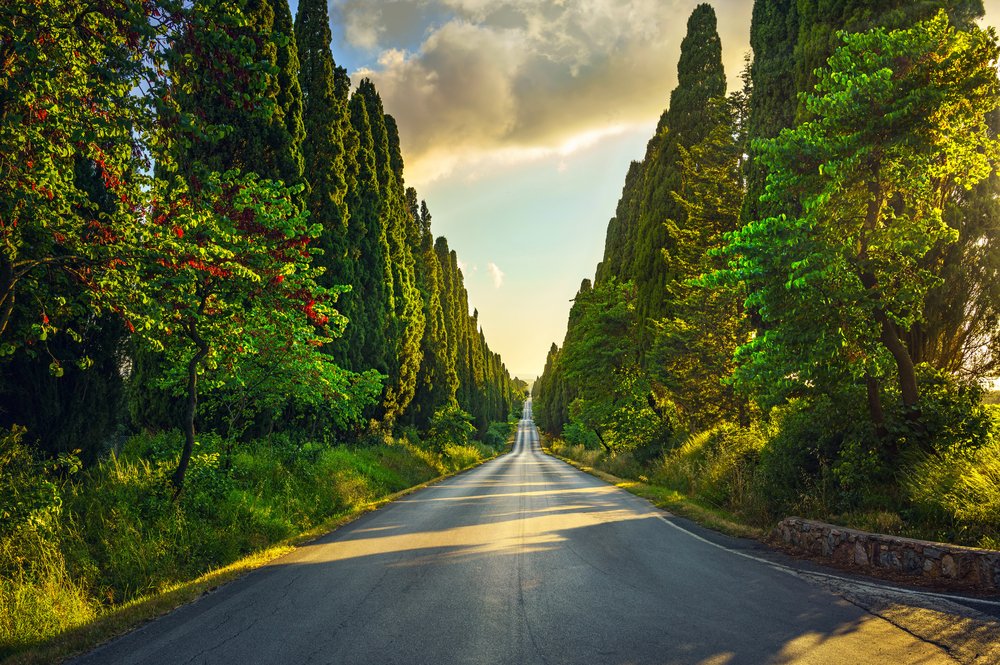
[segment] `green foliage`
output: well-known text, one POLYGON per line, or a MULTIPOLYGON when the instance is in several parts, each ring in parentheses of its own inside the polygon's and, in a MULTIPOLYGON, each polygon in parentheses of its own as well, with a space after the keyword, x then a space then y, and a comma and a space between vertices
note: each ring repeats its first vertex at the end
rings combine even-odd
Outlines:
MULTIPOLYGON (((53 514, 50 499, 32 520, 21 520, 14 530, 0 530, 0 654, 7 655, 24 646, 85 623, 110 608, 192 578, 391 493, 433 478, 441 470, 422 459, 414 449, 398 442, 363 448, 332 447, 279 436, 240 446, 228 465, 221 463, 228 442, 213 436, 201 436, 191 463, 185 494, 174 503, 169 482, 182 435, 176 432, 131 438, 119 455, 108 458, 84 472, 78 480, 46 488, 45 497, 55 492, 62 509, 53 514)), ((475 448, 455 447, 447 465, 463 465, 482 459, 475 448)), ((23 471, 34 464, 21 453, 15 465, 3 464, 8 480, 15 466, 23 471)), ((42 475, 26 472, 17 477, 37 484, 42 475)), ((5 437, 3 451, 11 450, 5 437)))
POLYGON ((37 459, 23 441, 25 431, 23 427, 15 426, 9 430, 0 431, 0 537, 8 536, 23 528, 38 529, 51 529, 56 526, 62 510, 62 499, 57 472, 73 473, 79 470, 81 464, 73 455, 63 454, 56 460, 48 462, 37 459))
MULTIPOLYGON (((4 43, 5 65, 0 75, 0 152, 6 157, 0 165, 0 357, 19 351, 34 357, 40 353, 55 376, 63 374, 63 362, 76 360, 84 368, 90 363, 85 353, 70 353, 69 358, 56 356, 46 343, 58 332, 78 341, 80 320, 102 309, 127 310, 139 286, 130 258, 136 242, 135 207, 140 204, 148 179, 137 171, 152 138, 148 121, 151 99, 131 94, 139 86, 156 84, 151 64, 163 61, 151 15, 155 7, 138 2, 125 2, 113 13, 90 11, 84 0, 45 0, 37 2, 5 3, 0 10, 0 43, 4 43)), ((160 25, 170 25, 175 14, 166 13, 160 25)))
POLYGON ((572 421, 563 427, 561 437, 569 444, 575 446, 582 446, 586 449, 591 450, 597 450, 601 449, 600 442, 595 431, 585 425, 577 421, 572 421))
POLYGON ((472 423, 472 416, 454 404, 438 408, 431 419, 425 440, 425 442, 430 449, 439 452, 445 452, 448 445, 465 446, 469 444, 476 430, 472 423))
POLYGON ((671 92, 669 108, 660 119, 656 134, 649 144, 644 162, 644 175, 639 217, 635 239, 635 262, 631 273, 621 277, 623 281, 633 279, 637 292, 638 336, 643 359, 651 344, 652 336, 646 322, 674 315, 667 307, 665 290, 669 281, 674 278, 663 259, 664 252, 673 253, 677 247, 668 235, 664 220, 673 220, 680 228, 685 225, 686 211, 674 196, 682 188, 681 151, 702 141, 712 126, 704 121, 704 112, 711 100, 723 97, 727 88, 721 57, 721 42, 717 30, 717 21, 714 9, 709 4, 699 4, 689 18, 678 64, 678 86, 671 92))
MULTIPOLYGON (((350 227, 350 212, 347 206, 348 189, 358 186, 348 169, 357 159, 358 140, 353 132, 348 105, 349 80, 343 69, 338 69, 330 52, 331 34, 326 0, 303 0, 299 4, 295 22, 296 38, 301 66, 298 75, 303 94, 303 119, 306 135, 303 145, 304 163, 310 186, 306 202, 313 221, 323 227, 317 242, 322 254, 314 257, 314 264, 324 269, 317 279, 319 285, 329 288, 339 284, 358 284, 358 227, 350 227), (349 242, 349 230, 354 230, 355 241, 349 242), (338 75, 342 84, 338 89, 338 75)), ((333 354, 339 364, 359 370, 373 367, 374 363, 366 365, 358 356, 360 349, 347 346, 348 338, 356 343, 364 332, 365 320, 355 318, 356 302, 350 293, 343 297, 341 310, 351 322, 343 341, 331 344, 327 351, 333 354)))
POLYGON ((933 538, 947 542, 959 541, 990 549, 1000 548, 1000 453, 1000 437, 995 433, 984 444, 972 449, 953 448, 938 456, 931 456, 906 471, 902 483, 911 505, 907 512, 910 520, 917 523, 929 523, 934 525, 933 538))
POLYGON ((689 428, 695 430, 725 418, 736 420, 739 414, 745 419, 745 407, 725 382, 733 371, 733 355, 736 348, 749 339, 749 327, 742 309, 743 288, 701 282, 709 273, 724 267, 716 252, 725 245, 725 235, 737 229, 742 191, 740 164, 742 152, 736 141, 737 127, 732 105, 716 98, 707 107, 705 113, 705 138, 690 149, 680 148, 679 168, 683 184, 675 194, 675 200, 684 210, 683 216, 665 221, 665 227, 672 249, 663 256, 670 277, 665 286, 665 301, 672 317, 655 322, 655 338, 649 355, 654 375, 661 381, 683 413, 689 428))
POLYGON ((516 421, 508 420, 491 422, 486 432, 481 437, 481 443, 497 451, 501 450, 506 447, 508 441, 516 428, 516 421))
POLYGON ((727 254, 732 258, 731 283, 744 282, 752 290, 747 304, 758 311, 767 328, 739 351, 737 382, 770 400, 817 388, 821 390, 865 377, 896 376, 908 407, 917 402, 912 360, 901 345, 900 333, 921 317, 925 295, 937 279, 919 260, 937 243, 955 236, 942 218, 939 201, 955 188, 970 187, 988 174, 998 146, 988 135, 984 114, 996 105, 996 47, 989 32, 956 33, 943 15, 908 30, 844 35, 844 45, 830 58, 830 68, 821 71, 816 94, 803 98, 815 119, 758 146, 770 171, 767 190, 777 196, 794 191, 802 203, 802 214, 791 218, 784 215, 753 222, 734 235, 727 254))
POLYGON ((669 453, 652 469, 651 480, 691 496, 696 496, 713 504, 752 518, 760 518, 762 511, 762 498, 757 494, 755 486, 758 462, 766 441, 764 434, 757 428, 745 429, 724 423, 714 428, 693 435, 669 453))

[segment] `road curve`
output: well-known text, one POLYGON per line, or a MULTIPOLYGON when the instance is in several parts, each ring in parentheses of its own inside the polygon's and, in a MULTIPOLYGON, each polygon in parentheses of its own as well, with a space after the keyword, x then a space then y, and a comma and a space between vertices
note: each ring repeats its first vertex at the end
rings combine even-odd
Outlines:
POLYGON ((164 665, 204 663, 389 664, 662 664, 813 663, 953 663, 944 652, 807 581, 696 538, 670 524, 652 505, 541 453, 528 402, 512 452, 471 471, 405 497, 275 561, 261 569, 74 661, 79 665, 103 663, 164 665))

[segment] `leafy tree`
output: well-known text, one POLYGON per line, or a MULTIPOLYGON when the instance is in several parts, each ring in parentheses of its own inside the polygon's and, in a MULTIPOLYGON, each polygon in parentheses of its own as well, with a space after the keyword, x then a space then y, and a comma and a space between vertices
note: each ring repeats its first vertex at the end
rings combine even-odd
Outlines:
POLYGON ((595 289, 585 279, 575 300, 564 345, 559 355, 558 366, 575 397, 569 400, 568 409, 569 420, 580 423, 595 432, 601 444, 610 452, 618 452, 656 443, 660 432, 662 408, 657 400, 648 374, 638 366, 639 350, 633 331, 636 325, 636 295, 632 283, 620 284, 613 279, 595 289))
MULTIPOLYGON (((141 170, 151 136, 149 99, 132 93, 133 89, 157 84, 149 61, 164 61, 156 39, 178 19, 150 4, 125 2, 115 9, 92 7, 82 0, 4 3, 0 10, 0 156, 0 302, 0 356, 22 350, 48 358, 52 374, 61 375, 66 357, 61 358, 45 343, 58 330, 77 340, 81 334, 72 327, 98 311, 116 311, 128 316, 134 294, 141 293, 133 268, 136 211, 148 182, 141 170)), ((89 358, 72 353, 82 368, 89 364, 89 358)))
POLYGON ((289 192, 279 184, 230 171, 224 174, 209 172, 192 187, 178 177, 157 194, 158 206, 152 210, 148 244, 150 255, 144 266, 143 281, 158 295, 153 305, 158 326, 143 333, 155 346, 165 349, 170 369, 167 381, 186 399, 185 444, 173 481, 179 492, 193 448, 199 387, 219 387, 226 378, 239 377, 242 360, 257 354, 282 359, 282 364, 296 379, 301 390, 318 390, 325 399, 346 401, 350 377, 315 349, 328 338, 327 331, 343 325, 332 306, 337 292, 316 287, 308 243, 320 233, 317 225, 308 225, 289 192))
POLYGON ((996 49, 993 31, 957 32, 943 13, 910 29, 842 35, 843 43, 820 73, 815 93, 804 98, 811 120, 758 146, 769 172, 768 193, 793 193, 801 203, 801 215, 770 217, 750 224, 734 235, 728 251, 736 263, 727 277, 746 282, 752 290, 748 303, 758 308, 768 328, 740 350, 737 382, 771 398, 865 378, 873 422, 880 429, 883 418, 878 381, 895 374, 903 405, 917 421, 918 388, 912 359, 902 336, 922 314, 925 298, 938 279, 921 261, 936 244, 955 240, 955 232, 943 220, 942 207, 955 190, 971 187, 990 174, 999 148, 988 132, 985 115, 997 106, 996 49))
POLYGON ((467 445, 476 431, 471 421, 473 416, 461 409, 455 404, 443 406, 436 410, 431 419, 425 440, 430 448, 441 453, 447 445, 467 445))

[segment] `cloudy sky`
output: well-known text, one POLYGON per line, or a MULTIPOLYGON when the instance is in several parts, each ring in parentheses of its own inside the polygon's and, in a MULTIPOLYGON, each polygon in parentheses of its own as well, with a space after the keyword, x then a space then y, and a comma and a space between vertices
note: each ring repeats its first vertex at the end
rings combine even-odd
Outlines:
MULTIPOLYGON (((570 302, 584 277, 591 277, 603 251, 606 226, 615 209, 629 162, 640 157, 676 82, 676 65, 687 19, 697 0, 330 0, 334 58, 351 73, 354 82, 371 77, 400 128, 406 179, 427 200, 436 234, 445 235, 461 259, 472 306, 477 308, 489 343, 503 358, 512 375, 533 376, 540 373, 551 342, 562 343, 570 302)), ((731 90, 737 85, 748 43, 752 0, 714 0, 731 90)), ((988 25, 1000 23, 1000 0, 986 0, 988 25)))

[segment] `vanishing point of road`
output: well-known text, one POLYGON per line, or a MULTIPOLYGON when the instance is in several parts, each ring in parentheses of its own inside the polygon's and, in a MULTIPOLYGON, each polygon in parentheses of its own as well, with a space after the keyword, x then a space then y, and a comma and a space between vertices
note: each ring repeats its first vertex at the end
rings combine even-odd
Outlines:
POLYGON ((528 401, 511 452, 477 468, 402 498, 74 661, 83 664, 388 664, 608 664, 921 663, 953 662, 944 651, 805 578, 741 552, 739 541, 702 533, 636 497, 542 453, 528 401))

